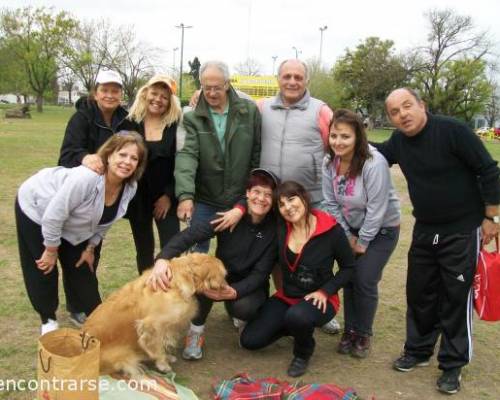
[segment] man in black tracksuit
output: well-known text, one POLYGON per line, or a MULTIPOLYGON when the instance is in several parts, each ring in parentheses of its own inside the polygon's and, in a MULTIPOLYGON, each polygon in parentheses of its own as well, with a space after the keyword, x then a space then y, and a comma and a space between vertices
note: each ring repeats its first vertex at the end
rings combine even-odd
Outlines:
POLYGON ((472 284, 475 271, 480 240, 487 244, 499 231, 499 214, 500 192, 498 167, 478 137, 464 124, 452 118, 428 114, 417 93, 405 87, 392 92, 386 100, 386 110, 391 121, 397 128, 386 142, 375 145, 391 164, 398 163, 407 180, 415 221, 412 242, 408 256, 407 293, 407 334, 404 354, 392 364, 396 370, 407 372, 417 366, 427 365, 440 333, 441 341, 438 355, 439 367, 444 372, 437 382, 438 390, 447 393, 456 393, 460 388, 460 369, 469 362, 472 354, 471 332, 472 312, 472 284))

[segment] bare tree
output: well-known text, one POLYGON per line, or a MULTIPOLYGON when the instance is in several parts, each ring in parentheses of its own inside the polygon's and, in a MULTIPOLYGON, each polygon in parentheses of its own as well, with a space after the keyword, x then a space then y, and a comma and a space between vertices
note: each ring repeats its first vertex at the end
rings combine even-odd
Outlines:
POLYGON ((252 58, 247 58, 246 60, 242 62, 237 64, 234 68, 237 73, 241 75, 257 76, 261 75, 262 66, 256 59, 252 58))
POLYGON ((427 39, 427 45, 419 49, 419 57, 422 61, 421 71, 417 76, 417 82, 423 91, 423 95, 431 111, 435 111, 436 99, 442 72, 448 62, 464 58, 475 60, 483 60, 489 52, 492 45, 488 37, 487 31, 477 31, 470 16, 459 15, 452 9, 437 10, 433 9, 425 14, 431 27, 427 39))
POLYGON ((117 30, 106 51, 105 66, 115 70, 122 76, 124 92, 130 105, 133 100, 138 89, 155 71, 155 57, 161 50, 150 46, 149 44, 137 40, 136 35, 132 27, 122 26, 117 30))
POLYGON ((500 119, 500 87, 497 81, 491 80, 490 83, 492 89, 490 98, 486 105, 485 114, 486 119, 488 127, 495 127, 496 122, 500 119))
POLYGON ((64 67, 59 72, 59 78, 58 80, 63 90, 68 91, 68 98, 69 104, 73 104, 72 93, 79 78, 70 68, 64 67))
POLYGON ((110 48, 113 48, 112 41, 114 34, 114 29, 109 21, 103 19, 99 20, 92 20, 81 22, 79 28, 79 33, 70 39, 71 46, 73 50, 68 54, 65 60, 64 65, 72 71, 76 75, 88 92, 94 87, 96 78, 100 70, 105 64, 106 57, 111 53, 110 48))

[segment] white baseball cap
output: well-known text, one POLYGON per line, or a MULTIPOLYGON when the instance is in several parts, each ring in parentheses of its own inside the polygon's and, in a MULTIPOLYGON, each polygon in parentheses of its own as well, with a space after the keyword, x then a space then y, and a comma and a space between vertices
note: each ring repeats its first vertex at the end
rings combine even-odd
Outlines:
POLYGON ((123 86, 123 84, 122 80, 120 76, 116 71, 110 70, 100 70, 96 78, 96 84, 115 83, 121 86, 123 86))

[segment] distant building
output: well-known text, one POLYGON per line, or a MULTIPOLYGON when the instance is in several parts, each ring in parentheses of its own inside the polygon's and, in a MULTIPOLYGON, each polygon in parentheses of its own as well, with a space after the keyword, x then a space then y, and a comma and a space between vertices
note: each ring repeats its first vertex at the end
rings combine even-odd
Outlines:
POLYGON ((244 92, 256 100, 261 98, 265 98, 275 96, 279 90, 278 82, 275 76, 255 76, 233 75, 230 80, 231 85, 236 89, 244 92))
POLYGON ((61 89, 59 90, 58 95, 57 104, 60 105, 71 105, 75 103, 83 94, 80 90, 78 86, 74 85, 71 91, 71 102, 70 99, 70 95, 69 91, 61 89))
MULTIPOLYGON (((18 96, 17 96, 14 94, 4 94, 0 95, 0 102, 3 103, 14 103, 14 104, 18 102, 18 96)), ((19 97, 19 100, 21 100, 21 97, 19 97)))
MULTIPOLYGON (((482 115, 478 115, 473 118, 473 128, 476 129, 484 127, 486 127, 490 128, 486 116, 482 115)), ((493 127, 500 127, 500 119, 497 119, 495 122, 493 127)))

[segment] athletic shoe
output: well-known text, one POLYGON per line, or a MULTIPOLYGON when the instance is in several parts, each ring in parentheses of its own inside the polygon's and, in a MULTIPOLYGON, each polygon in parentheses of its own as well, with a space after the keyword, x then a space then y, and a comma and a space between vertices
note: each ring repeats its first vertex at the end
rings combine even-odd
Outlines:
POLYGON ((350 354, 356 336, 355 335, 353 331, 344 331, 344 332, 341 337, 340 341, 337 347, 337 352, 341 354, 350 354))
POLYGON ((287 374, 291 377, 297 377, 301 376, 306 372, 308 364, 308 360, 303 358, 298 357, 294 357, 291 362, 289 367, 287 371, 287 374))
POLYGON ((371 343, 370 338, 369 336, 364 336, 356 335, 351 351, 351 356, 352 356, 356 358, 366 358, 368 355, 370 351, 370 347, 371 343))
POLYGON ((326 333, 329 334, 337 334, 339 333, 341 329, 340 325, 335 318, 334 318, 320 328, 322 329, 321 330, 326 333))
POLYGON ((449 394, 453 394, 457 393, 460 389, 461 372, 461 368, 454 368, 449 370, 443 371, 442 375, 438 378, 437 383, 437 389, 441 392, 449 394))
POLYGON ((86 314, 83 312, 71 312, 69 318, 70 320, 76 327, 81 328, 85 322, 87 318, 86 314))
POLYGON ((55 320, 49 318, 47 322, 41 325, 41 334, 42 336, 47 333, 55 330, 59 328, 58 322, 55 320))
POLYGON ((182 354, 183 359, 188 360, 200 360, 203 356, 203 350, 202 350, 204 342, 204 335, 201 333, 197 333, 190 331, 187 336, 186 339, 185 347, 182 354))
POLYGON ((393 366, 394 369, 403 372, 408 372, 412 370, 416 367, 424 367, 429 365, 429 358, 418 358, 404 353, 401 357, 394 361, 393 366))
POLYGON ((240 319, 236 318, 232 318, 232 322, 234 327, 238 330, 239 330, 241 325, 243 324, 243 326, 246 325, 246 321, 244 321, 240 319))

